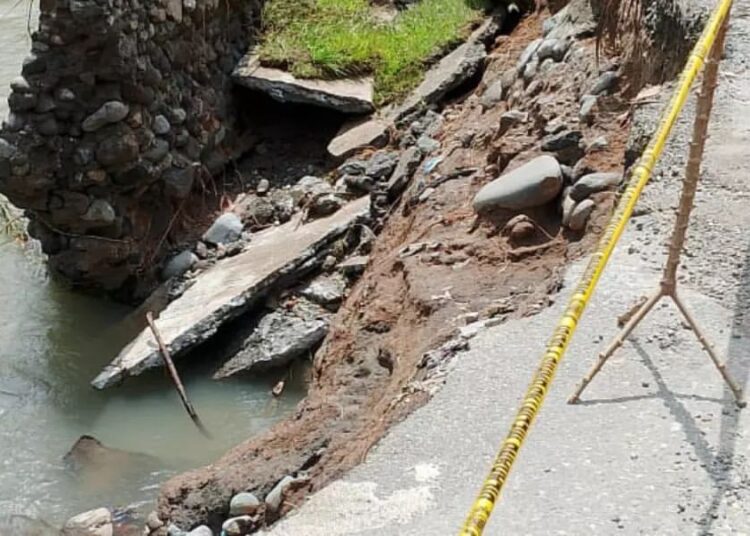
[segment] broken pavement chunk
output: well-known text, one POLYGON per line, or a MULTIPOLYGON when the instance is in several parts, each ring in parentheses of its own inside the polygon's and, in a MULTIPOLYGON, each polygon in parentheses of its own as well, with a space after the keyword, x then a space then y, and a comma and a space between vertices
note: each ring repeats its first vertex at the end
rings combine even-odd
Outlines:
POLYGON ((383 147, 386 143, 388 139, 388 133, 389 123, 381 119, 369 119, 354 121, 343 125, 335 137, 329 144, 327 148, 329 154, 336 158, 346 158, 350 156, 360 149, 367 147, 383 147))
POLYGON ((357 78, 337 80, 300 79, 289 73, 279 69, 262 66, 258 57, 249 53, 241 61, 233 73, 233 78, 238 84, 267 94, 278 101, 312 105, 333 109, 342 113, 363 114, 374 111, 373 96, 373 81, 369 78, 357 78))
MULTIPOLYGON (((369 214, 369 199, 364 197, 347 205, 330 217, 319 219, 298 227, 299 216, 282 225, 255 234, 252 241, 242 253, 219 262, 198 276, 182 296, 169 304, 159 316, 157 324, 166 345, 175 358, 214 335, 220 326, 248 310, 256 300, 280 281, 304 270, 327 246, 369 214)), ((163 366, 161 356, 149 330, 144 330, 91 382, 94 387, 101 389, 116 385, 129 376, 138 375, 149 369, 163 366)))
POLYGON ((265 315, 252 333, 242 344, 242 348, 214 374, 214 379, 224 379, 241 372, 255 372, 285 366, 294 359, 302 356, 320 343, 327 333, 331 315, 329 311, 305 299, 299 299, 288 308, 282 307, 265 315))

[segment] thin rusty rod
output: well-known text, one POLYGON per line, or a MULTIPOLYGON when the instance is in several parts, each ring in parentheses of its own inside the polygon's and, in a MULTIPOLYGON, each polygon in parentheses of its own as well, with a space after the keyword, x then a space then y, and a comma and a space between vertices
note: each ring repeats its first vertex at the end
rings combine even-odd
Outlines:
POLYGON ((600 353, 596 362, 577 387, 575 391, 568 400, 568 404, 575 404, 580 400, 580 396, 589 384, 600 371, 609 358, 621 347, 626 339, 649 312, 663 296, 663 292, 660 289, 651 296, 638 308, 633 316, 628 321, 622 329, 604 351, 600 353))
POLYGON ((708 136, 708 126, 713 105, 716 88, 718 84, 718 74, 719 64, 723 51, 728 22, 728 17, 722 25, 718 33, 716 40, 706 61, 701 88, 697 98, 696 113, 685 176, 676 220, 670 242, 667 262, 664 270, 662 284, 666 294, 671 294, 676 285, 676 274, 678 269, 692 210, 694 206, 694 199, 701 172, 701 165, 708 136))
POLYGON ((670 296, 690 326, 691 329, 695 334, 697 338, 726 383, 732 392, 738 406, 743 407, 746 405, 743 399, 742 389, 734 382, 726 368, 726 364, 722 363, 715 352, 712 344, 710 344, 697 323, 692 316, 676 292, 670 296))
POLYGON ((160 352, 184 407, 194 423, 203 435, 210 439, 213 438, 203 424, 189 399, 186 391, 171 357, 170 353, 163 340, 155 322, 152 312, 148 311, 146 315, 146 319, 160 350, 160 352))

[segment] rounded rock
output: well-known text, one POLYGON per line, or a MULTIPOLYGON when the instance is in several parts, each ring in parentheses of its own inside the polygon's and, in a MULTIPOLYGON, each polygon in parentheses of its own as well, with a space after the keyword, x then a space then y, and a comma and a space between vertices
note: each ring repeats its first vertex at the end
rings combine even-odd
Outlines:
POLYGON ((188 532, 186 536, 213 536, 213 532, 207 525, 202 525, 188 532))
POLYGON ((199 259, 194 253, 188 250, 185 250, 171 258, 166 264, 162 272, 162 276, 166 280, 170 279, 174 277, 178 277, 182 275, 192 268, 199 259))
POLYGON ((175 125, 180 125, 185 122, 187 116, 187 112, 182 108, 176 108, 172 110, 172 120, 175 125))
POLYGON ((16 153, 16 149, 14 145, 2 138, 0 138, 0 159, 9 159, 13 157, 16 153))
POLYGON ((86 132, 94 132, 109 124, 116 123, 126 118, 129 112, 129 107, 125 104, 119 101, 110 101, 103 104, 99 109, 84 120, 81 127, 86 132))
POLYGON ((223 523, 222 528, 223 533, 227 536, 243 536, 254 530, 257 524, 257 520, 253 517, 245 515, 232 518, 229 519, 223 523))
POLYGON ((61 532, 61 536, 113 536, 113 524, 112 516, 109 510, 105 508, 101 508, 80 514, 68 520, 63 527, 61 532))
POLYGON ((260 180, 256 188, 256 193, 259 195, 265 195, 269 191, 271 186, 269 180, 264 178, 260 180))
POLYGON ((595 207, 595 202, 590 199, 585 199, 576 205, 571 214, 567 224, 570 229, 574 231, 580 231, 584 229, 591 214, 595 207))
POLYGON ((224 213, 217 219, 203 236, 203 241, 215 245, 231 243, 239 239, 243 229, 243 225, 241 219, 235 213, 224 213))
POLYGON ((610 91, 614 86, 618 78, 617 72, 612 71, 608 71, 601 74, 597 80, 589 93, 592 95, 597 95, 605 93, 610 91))
POLYGON ((476 213, 499 208, 514 210, 520 210, 543 205, 555 198, 562 188, 563 182, 562 172, 559 164, 554 157, 547 155, 542 155, 503 175, 483 187, 474 198, 473 205, 476 213))
POLYGON ((571 189, 570 196, 576 201, 581 201, 595 193, 612 189, 619 185, 622 178, 622 174, 615 172, 606 172, 602 173, 593 173, 583 176, 577 180, 571 189))
POLYGON ((29 93, 33 92, 33 89, 25 77, 21 76, 18 76, 11 81, 10 86, 13 91, 20 93, 29 93))
POLYGON ((536 52, 539 60, 541 62, 548 58, 552 58, 555 54, 555 47, 557 47, 559 43, 559 39, 551 38, 550 39, 546 39, 541 43, 536 52))
POLYGON ((154 118, 153 125, 153 131, 158 135, 165 135, 169 133, 171 129, 171 126, 167 118, 163 115, 158 115, 154 118))
POLYGON ((503 100, 504 93, 504 87, 502 79, 500 78, 496 80, 486 89, 481 98, 481 104, 484 109, 491 109, 503 100))
POLYGON ((598 97, 594 95, 584 95, 581 99, 581 105, 579 111, 579 120, 585 123, 589 123, 592 121, 594 113, 594 109, 598 101, 598 97))
POLYGON ((255 494, 248 492, 242 492, 233 497, 230 502, 230 516, 234 517, 242 515, 253 515, 260 509, 262 504, 255 494))

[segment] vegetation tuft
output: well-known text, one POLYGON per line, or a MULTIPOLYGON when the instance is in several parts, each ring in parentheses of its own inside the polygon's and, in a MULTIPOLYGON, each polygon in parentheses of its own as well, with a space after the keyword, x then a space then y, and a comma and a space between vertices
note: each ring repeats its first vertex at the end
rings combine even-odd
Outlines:
POLYGON ((264 10, 264 34, 259 51, 263 64, 284 68, 301 78, 340 78, 348 76, 372 75, 375 81, 376 103, 381 104, 401 98, 420 82, 426 64, 437 55, 466 37, 474 23, 478 21, 489 4, 488 0, 422 0, 409 9, 400 12, 390 21, 378 16, 381 11, 367 0, 267 0, 264 10))

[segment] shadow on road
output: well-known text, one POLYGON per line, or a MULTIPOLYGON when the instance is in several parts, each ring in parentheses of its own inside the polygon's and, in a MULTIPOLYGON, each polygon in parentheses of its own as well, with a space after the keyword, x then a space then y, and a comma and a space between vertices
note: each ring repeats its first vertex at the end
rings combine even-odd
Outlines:
MULTIPOLYGON (((713 472, 712 477, 716 483, 713 495, 702 517, 698 522, 702 529, 701 535, 712 534, 711 529, 718 516, 718 510, 725 496, 736 487, 731 478, 736 464, 745 460, 737 460, 736 443, 738 432, 740 413, 732 404, 732 392, 725 386, 724 395, 729 411, 722 411, 718 448, 715 463, 710 466, 713 472)), ((729 345, 726 359, 728 371, 745 394, 750 372, 750 362, 747 342, 750 337, 750 244, 745 251, 745 260, 736 297, 729 345)))
MULTIPOLYGON (((732 494, 741 486, 750 484, 750 480, 743 470, 739 475, 736 469, 745 465, 745 457, 737 452, 737 442, 741 411, 735 404, 733 394, 725 384, 722 399, 691 394, 682 394, 671 391, 660 372, 643 346, 633 337, 628 340, 652 375, 657 392, 646 395, 637 395, 606 399, 589 399, 578 403, 582 405, 617 404, 655 398, 662 399, 677 423, 681 425, 695 455, 691 461, 703 467, 713 483, 713 489, 704 511, 694 518, 701 536, 714 535, 713 527, 719 516, 719 510, 726 497, 732 494), (688 400, 718 403, 722 407, 718 446, 709 443, 702 428, 683 403, 688 400)), ((750 377, 750 360, 747 342, 750 338, 750 244, 745 252, 745 260, 736 297, 729 344, 725 359, 731 376, 744 392, 750 377)), ((709 339, 717 335, 708 334, 709 339)), ((721 380, 717 373, 717 381, 721 380)))

